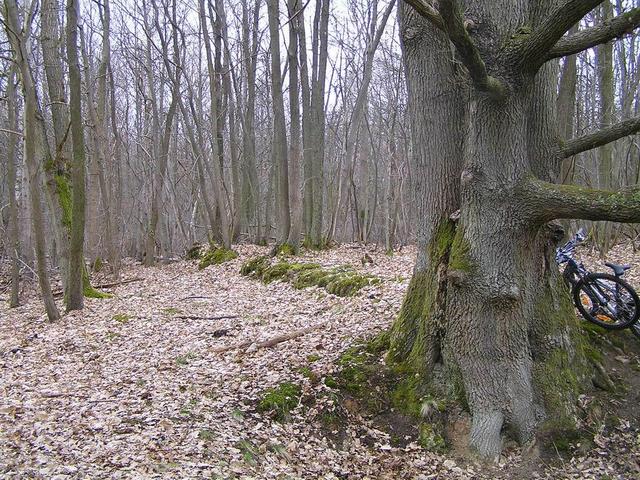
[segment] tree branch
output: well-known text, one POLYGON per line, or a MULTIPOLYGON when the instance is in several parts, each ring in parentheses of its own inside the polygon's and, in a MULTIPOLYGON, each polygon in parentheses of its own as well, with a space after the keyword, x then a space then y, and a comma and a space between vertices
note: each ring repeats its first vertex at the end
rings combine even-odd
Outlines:
POLYGON ((544 63, 548 53, 553 47, 570 28, 584 17, 588 13, 604 0, 569 0, 562 4, 552 9, 549 14, 536 30, 529 35, 524 41, 520 39, 520 45, 518 49, 520 65, 526 69, 534 72, 544 63))
POLYGON ((431 5, 425 0, 404 0, 407 4, 413 7, 415 11, 428 20, 435 26, 439 29, 445 31, 443 20, 438 11, 431 5))
POLYGON ((640 131, 640 117, 635 117, 630 119, 623 121, 602 129, 594 133, 588 134, 568 141, 561 147, 560 158, 566 158, 591 149, 610 143, 623 137, 640 131))
POLYGON ((573 35, 560 39, 548 53, 545 60, 571 55, 585 50, 592 47, 623 36, 630 33, 640 25, 640 8, 635 8, 612 19, 608 20, 601 24, 578 32, 573 35))
POLYGON ((635 187, 618 191, 608 191, 591 189, 579 186, 554 184, 535 179, 530 179, 523 190, 525 204, 539 221, 546 222, 556 219, 579 219, 597 221, 613 221, 627 223, 640 222, 640 187, 635 187))
POLYGON ((506 94, 504 85, 497 79, 488 74, 484 62, 466 29, 463 18, 456 0, 440 0, 439 4, 440 8, 440 12, 444 25, 445 30, 450 40, 454 45, 463 63, 468 70, 474 85, 479 91, 485 92, 498 99, 503 98, 506 94))

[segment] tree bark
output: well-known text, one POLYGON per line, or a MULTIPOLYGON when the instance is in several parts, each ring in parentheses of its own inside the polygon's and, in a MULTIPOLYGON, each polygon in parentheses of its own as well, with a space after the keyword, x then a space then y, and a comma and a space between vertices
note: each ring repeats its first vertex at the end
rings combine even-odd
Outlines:
POLYGON ((278 220, 277 224, 276 245, 285 245, 289 238, 291 223, 291 217, 289 193, 289 176, 287 142, 282 79, 280 60, 279 15, 278 0, 267 0, 270 40, 271 67, 273 120, 272 163, 276 168, 276 179, 277 183, 276 194, 277 216, 278 220))
POLYGON ((290 177, 289 178, 291 214, 291 226, 287 243, 293 247, 297 252, 300 245, 300 236, 302 228, 302 198, 300 185, 301 161, 301 147, 299 75, 298 52, 298 34, 297 23, 294 18, 299 12, 300 5, 298 0, 288 0, 289 28, 289 46, 288 50, 289 68, 289 91, 290 125, 289 164, 290 177))
MULTIPOLYGON (((565 5, 552 9, 550 3, 513 2, 507 12, 499 2, 466 1, 459 7, 455 1, 439 2, 445 32, 417 17, 415 11, 403 5, 400 14, 403 53, 406 70, 415 162, 413 167, 418 211, 418 254, 414 274, 400 314, 391 331, 389 360, 409 376, 406 380, 419 398, 427 393, 456 397, 471 414, 469 445, 484 457, 495 458, 501 451, 503 431, 507 431, 523 444, 530 441, 541 424, 553 429, 571 428, 578 396, 584 389, 590 376, 573 307, 555 267, 553 255, 559 232, 545 222, 570 215, 581 218, 598 215, 621 221, 634 221, 638 190, 625 193, 573 191, 544 181, 558 178, 562 148, 556 139, 554 65, 533 67, 495 49, 512 41, 522 19, 528 20, 535 31, 515 49, 533 60, 554 45, 549 36, 558 38, 581 17, 565 5), (461 21, 461 10, 492 24, 492 35, 466 28, 461 21), (543 11, 558 14, 557 22, 543 11), (456 51, 450 56, 450 39, 456 51)), ((582 2, 576 9, 586 9, 582 2)))
POLYGON ((84 243, 85 213, 85 150, 81 98, 81 81, 78 54, 77 36, 78 24, 78 7, 77 0, 67 0, 66 12, 67 14, 66 45, 69 68, 70 103, 70 116, 73 147, 73 160, 71 172, 72 188, 72 211, 69 268, 69 288, 66 296, 67 304, 67 311, 83 309, 84 297, 83 293, 85 268, 83 251, 84 243))
POLYGON ((24 158, 27 168, 32 220, 32 226, 35 242, 35 254, 38 279, 48 320, 53 321, 58 320, 60 316, 52 294, 46 256, 46 243, 44 227, 44 219, 40 194, 42 185, 39 171, 43 165, 45 156, 49 152, 42 149, 47 140, 39 137, 40 131, 37 117, 38 109, 38 99, 30 63, 30 56, 26 41, 31 27, 30 23, 32 12, 25 12, 25 23, 24 28, 19 24, 18 10, 15 0, 7 0, 4 4, 3 13, 6 34, 14 51, 22 83, 22 89, 25 107, 24 116, 24 158))
MULTIPOLYGON (((16 147, 18 137, 10 132, 7 136, 7 146, 6 150, 7 164, 7 178, 9 197, 9 230, 8 235, 7 248, 11 262, 11 288, 9 300, 10 309, 19 306, 19 283, 20 279, 19 262, 19 256, 20 246, 18 232, 18 209, 16 195, 16 166, 17 162, 16 147)), ((7 128, 10 130, 18 132, 16 82, 17 70, 16 66, 12 66, 8 73, 6 94, 7 98, 8 120, 7 128)))

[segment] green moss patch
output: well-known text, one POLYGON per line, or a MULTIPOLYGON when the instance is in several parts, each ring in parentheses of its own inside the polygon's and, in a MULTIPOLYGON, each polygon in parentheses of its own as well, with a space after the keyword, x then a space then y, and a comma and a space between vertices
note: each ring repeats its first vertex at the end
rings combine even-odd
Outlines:
POLYGON ((213 245, 201 256, 198 266, 201 271, 211 265, 218 265, 234 259, 238 257, 238 253, 236 251, 213 245))
POLYGON ((450 401, 429 394, 420 378, 413 372, 388 365, 382 361, 382 355, 389 345, 389 335, 385 333, 346 350, 336 362, 337 372, 332 376, 325 377, 324 384, 335 392, 338 403, 343 410, 369 418, 377 428, 389 434, 392 445, 403 446, 411 442, 416 442, 427 450, 438 452, 446 450, 445 427, 450 401))
POLYGON ((277 386, 266 390, 258 404, 258 411, 271 413, 277 421, 286 421, 290 416, 290 412, 299 404, 302 393, 302 389, 299 385, 289 382, 284 382, 277 386))
POLYGON ((361 274, 347 266, 343 266, 326 269, 315 263, 295 263, 282 260, 275 262, 267 256, 261 256, 250 259, 243 264, 240 271, 242 275, 255 277, 267 284, 277 280, 289 282, 297 289, 302 289, 314 286, 322 287, 329 293, 342 297, 353 296, 363 287, 380 283, 380 279, 374 276, 361 274))

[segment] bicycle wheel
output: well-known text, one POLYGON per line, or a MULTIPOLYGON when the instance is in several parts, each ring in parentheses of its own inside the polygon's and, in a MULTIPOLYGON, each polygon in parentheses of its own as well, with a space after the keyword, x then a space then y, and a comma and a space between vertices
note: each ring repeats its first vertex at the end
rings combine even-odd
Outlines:
POLYGON ((583 277, 575 286, 573 290, 574 303, 581 314, 585 319, 606 329, 614 330, 621 329, 631 326, 637 320, 640 313, 640 300, 634 289, 625 281, 612 275, 604 273, 592 273, 583 277))
POLYGON ((640 322, 636 321, 635 323, 631 325, 630 329, 635 336, 639 338, 640 338, 640 322))

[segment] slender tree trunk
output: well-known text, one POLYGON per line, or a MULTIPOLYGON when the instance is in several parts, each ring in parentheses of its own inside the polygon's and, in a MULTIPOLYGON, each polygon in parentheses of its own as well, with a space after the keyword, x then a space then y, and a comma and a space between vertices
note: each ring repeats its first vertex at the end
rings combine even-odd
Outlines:
MULTIPOLYGON (((557 110, 559 131, 561 138, 570 139, 574 137, 575 111, 577 70, 576 61, 577 57, 575 54, 565 58, 560 79, 559 90, 557 100, 557 110)), ((575 157, 570 157, 563 160, 562 163, 560 182, 569 184, 573 182, 573 178, 575 170, 575 157)), ((576 25, 570 32, 570 34, 578 31, 576 25)))
MULTIPOLYGON (((230 214, 231 209, 227 207, 227 199, 225 193, 223 166, 224 156, 223 147, 222 119, 219 116, 221 102, 220 97, 221 93, 220 82, 217 80, 211 44, 206 19, 206 12, 204 4, 204 0, 199 0, 200 16, 200 20, 206 52, 211 108, 211 126, 212 130, 215 134, 212 140, 212 149, 214 153, 214 158, 212 168, 212 178, 215 187, 218 212, 223 245, 226 249, 231 249, 231 233, 230 229, 231 225, 230 214)), ((174 49, 177 48, 174 40, 174 49)), ((220 59, 216 57, 216 63, 220 59)))
MULTIPOLYGON (((615 101, 613 59, 613 47, 610 42, 597 47, 597 64, 599 95, 600 99, 599 127, 604 128, 613 124, 614 119, 615 101)), ((598 189, 609 190, 613 187, 613 144, 607 144, 599 148, 597 155, 598 167, 598 189)), ((601 257, 604 257, 611 247, 612 226, 610 222, 603 222, 595 229, 601 257)), ((613 17, 613 8, 611 2, 607 0, 601 4, 602 18, 605 22, 613 17)))
POLYGON ((276 169, 276 176, 277 186, 276 190, 278 222, 277 226, 276 245, 282 245, 288 242, 290 232, 291 222, 289 191, 289 177, 287 144, 282 79, 280 61, 279 16, 278 0, 267 0, 270 37, 271 69, 272 85, 273 128, 272 161, 276 169))
POLYGON ((260 0, 256 0, 253 12, 253 22, 250 30, 248 0, 243 0, 242 7, 242 47, 244 64, 246 72, 246 100, 243 118, 243 146, 241 219, 250 235, 250 239, 257 242, 262 240, 262 229, 258 207, 259 189, 257 169, 256 165, 255 124, 256 78, 258 38, 258 9, 260 0))
MULTIPOLYGON (((11 262, 11 289, 9 301, 9 306, 12 308, 19 306, 19 282, 20 278, 19 263, 19 254, 20 246, 18 232, 18 211, 16 195, 16 188, 17 184, 16 173, 17 156, 16 153, 16 146, 18 138, 15 134, 8 133, 6 153, 8 169, 7 174, 7 178, 9 197, 9 228, 7 246, 8 251, 11 262)), ((7 84, 7 89, 8 129, 12 131, 18 131, 16 82, 17 66, 12 66, 8 73, 7 84)))
MULTIPOLYGON (((299 87, 298 42, 297 21, 289 21, 289 48, 288 52, 289 64, 289 91, 290 125, 289 161, 290 183, 291 227, 289 234, 288 243, 297 251, 300 245, 300 236, 302 228, 302 198, 300 186, 301 160, 300 100, 299 87)), ((297 15, 300 7, 298 0, 288 0, 288 11, 290 19, 297 15)))
POLYGON ((31 12, 25 14, 26 21, 24 28, 19 25, 18 10, 15 0, 5 0, 3 14, 6 34, 12 46, 20 73, 25 108, 24 115, 24 160, 28 169, 32 223, 35 245, 36 269, 47 316, 50 322, 59 319, 60 315, 54 300, 51 289, 46 252, 45 226, 40 193, 42 185, 39 171, 43 164, 43 160, 48 152, 41 149, 46 143, 46 139, 38 138, 40 131, 37 117, 38 107, 38 99, 30 64, 30 58, 26 43, 30 28, 31 12))
MULTIPOLYGON (((46 186, 45 195, 52 218, 52 223, 57 247, 63 291, 67 291, 69 272, 69 260, 71 204, 69 182, 69 159, 71 150, 67 141, 70 127, 67 101, 65 93, 59 22, 60 5, 57 0, 43 0, 41 12, 41 41, 47 90, 51 105, 50 109, 52 117, 54 148, 50 153, 53 159, 45 165, 46 186)), ((46 126, 42 120, 40 127, 42 137, 46 139, 46 126)))
POLYGON ((72 186, 72 212, 69 275, 69 289, 67 297, 67 311, 82 309, 84 300, 83 289, 84 257, 83 253, 85 220, 85 148, 82 115, 81 96, 81 83, 77 41, 78 19, 78 7, 77 0, 67 0, 66 12, 67 16, 66 43, 69 68, 70 102, 70 116, 73 145, 73 160, 71 172, 72 186))

